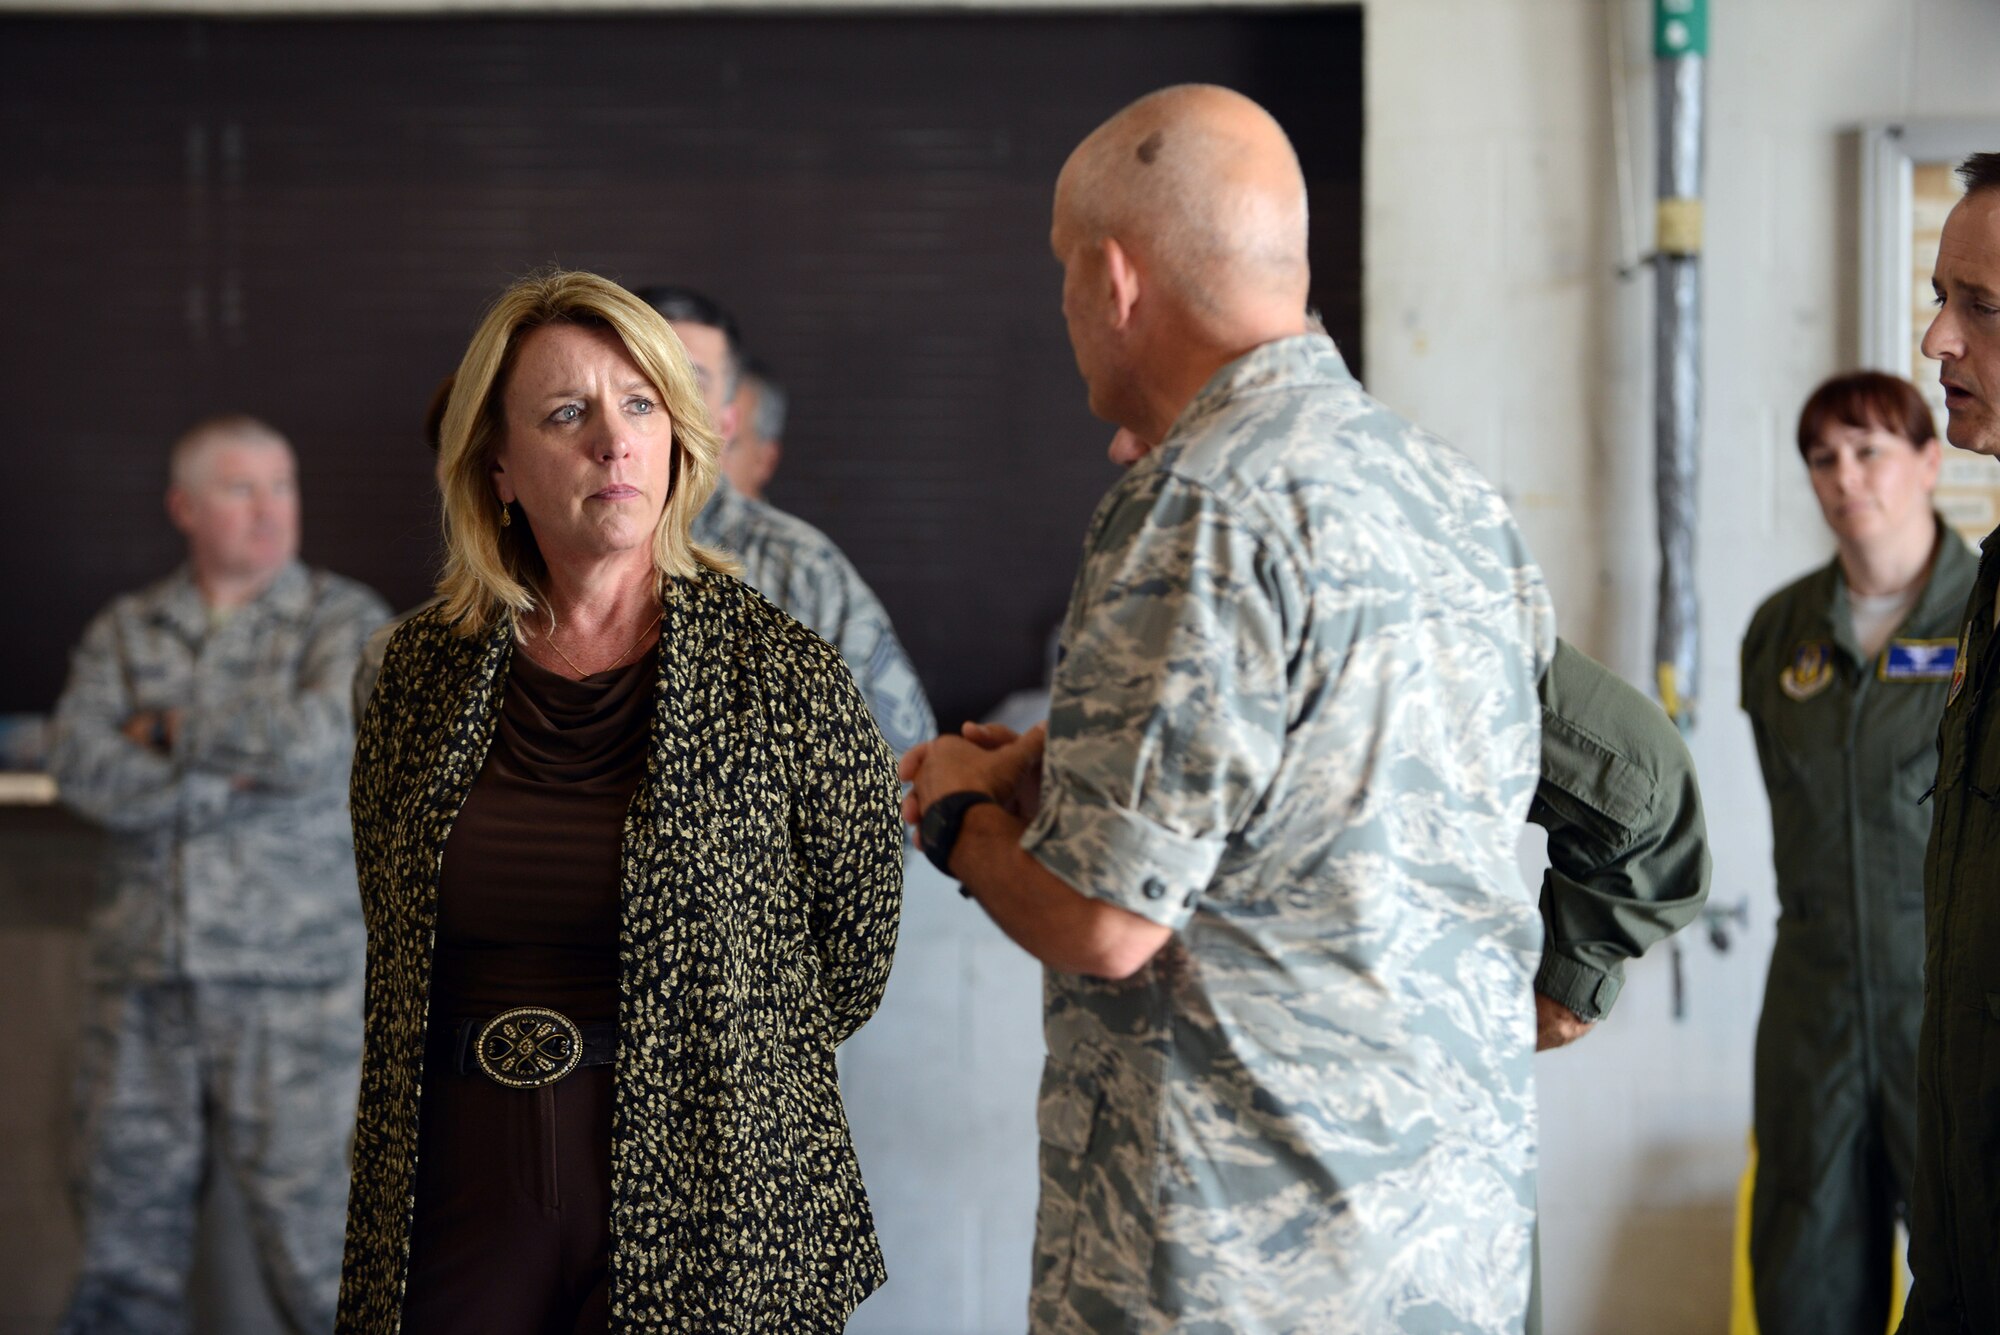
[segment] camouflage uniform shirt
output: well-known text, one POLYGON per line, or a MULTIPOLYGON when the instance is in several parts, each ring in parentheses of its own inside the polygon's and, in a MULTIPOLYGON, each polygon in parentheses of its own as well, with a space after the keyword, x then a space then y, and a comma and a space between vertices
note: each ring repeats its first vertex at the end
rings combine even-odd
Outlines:
POLYGON ((259 597, 214 625, 189 571, 113 601, 87 628, 56 711, 50 766, 66 804, 110 831, 106 876, 91 927, 91 974, 106 982, 204 981, 325 982, 358 972, 364 943, 346 800, 353 734, 349 689, 362 643, 389 614, 381 599, 361 584, 292 563, 259 597), (119 731, 135 711, 182 709, 183 722, 171 755, 140 746, 119 731))
POLYGON ((1539 771, 1536 680, 1553 651, 1554 624, 1544 584, 1499 496, 1462 457, 1367 397, 1323 336, 1267 343, 1216 373, 1154 452, 1113 487, 1092 520, 1055 678, 1041 808, 1022 845, 1074 889, 1176 929, 1154 960, 1122 983, 1049 972, 1045 985, 1046 1068, 1039 1103, 1041 1175, 1030 1328, 1045 1334, 1519 1332, 1527 1299, 1535 1140, 1532 987, 1543 935, 1515 850, 1539 771))
POLYGON ((851 562, 827 536, 808 523, 767 504, 744 497, 724 481, 695 521, 692 535, 697 542, 729 552, 742 561, 744 582, 839 649, 884 737, 898 754, 935 734, 935 719, 920 682, 896 636, 886 611, 851 562))

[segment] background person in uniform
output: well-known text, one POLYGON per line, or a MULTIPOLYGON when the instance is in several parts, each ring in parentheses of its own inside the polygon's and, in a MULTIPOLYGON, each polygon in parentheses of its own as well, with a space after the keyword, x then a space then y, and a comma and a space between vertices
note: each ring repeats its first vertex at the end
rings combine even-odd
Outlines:
MULTIPOLYGON (((1953 1335, 2000 1330, 2000 892, 2000 683, 1994 680, 1996 597, 2000 597, 2000 540, 1988 535, 1964 614, 1938 742, 1930 837, 1923 870, 1925 925, 1924 1006, 1917 1052, 1917 1157, 1910 1218, 1910 1261, 1914 1281, 1901 1329, 1908 1335, 1953 1335)), ((1946 217, 1932 282, 1939 309, 1922 342, 1924 354, 1939 360, 1948 416, 1945 437, 1955 448, 2000 457, 2000 153, 1981 153, 1959 167, 1967 192, 1946 217)))
POLYGON ((1928 410, 1916 386, 1891 375, 1865 371, 1832 378, 1808 397, 1796 436, 1812 487, 1838 548, 1833 561, 1775 593, 1755 614, 1742 644, 1741 687, 1771 804, 1780 915, 1758 1031, 1755 1088, 1756 1165, 1748 1254, 1758 1322, 1762 1335, 1880 1335, 1890 1318, 1894 1225, 1906 1211, 1915 1147, 1915 1066, 1923 970, 1922 863, 1930 810, 1920 802, 1935 774, 1935 738, 1956 653, 1956 634, 1976 561, 1931 507, 1942 454, 1928 410))
POLYGON ((1112 487, 1094 518, 1066 624, 1043 765, 1040 732, 986 750, 966 738, 941 737, 904 758, 924 845, 1014 939, 1045 963, 1048 1064, 1039 1101, 1042 1176, 1030 1321, 1033 1331, 1520 1331, 1528 1297, 1533 1194, 1532 986, 1543 931, 1514 859, 1538 770, 1535 684, 1555 645, 1544 584, 1499 497, 1462 458, 1365 396, 1326 337, 1306 333, 1305 185, 1285 134, 1260 107, 1223 88, 1177 87, 1140 99, 1084 140, 1057 181, 1051 244, 1064 269, 1063 308, 1093 412, 1159 444, 1112 487))
MULTIPOLYGON (((741 562, 743 580, 839 649, 886 739, 899 754, 936 731, 935 718, 916 673, 895 634, 886 610, 849 560, 826 535, 801 519, 740 494, 724 481, 695 522, 695 540, 730 553, 741 562)), ((725 442, 736 434, 739 424, 734 401, 743 364, 742 345, 735 318, 708 297, 685 287, 660 286, 643 289, 638 294, 667 319, 687 350, 711 421, 725 442)))
POLYGON ((340 1327, 355 1332, 834 1332, 884 1275, 842 1111, 833 1052, 879 1004, 895 945, 903 861, 892 759, 836 651, 723 570, 728 558, 692 543, 689 526, 715 484, 717 447, 686 357, 655 311, 596 275, 556 272, 517 282, 481 321, 458 371, 441 431, 446 560, 438 604, 415 614, 392 637, 357 742, 352 805, 369 953, 366 1041, 340 1327))
POLYGON ((743 496, 761 502, 781 460, 789 396, 755 356, 746 360, 733 403, 736 419, 736 432, 723 451, 722 470, 726 479, 743 496))
POLYGON ((186 1329, 185 1302, 203 1180, 213 1170, 233 1173, 246 1202, 262 1271, 278 1309, 300 1331, 332 1330, 360 1036, 362 931, 345 797, 353 735, 347 687, 363 642, 389 609, 363 585, 299 564, 300 513, 293 450, 273 428, 244 415, 196 424, 173 444, 167 512, 187 541, 187 565, 155 586, 118 598, 88 626, 55 712, 50 767, 65 803, 109 831, 105 884, 89 929, 90 993, 78 1087, 83 1261, 64 1331, 165 1333, 186 1329), (221 1165, 208 1161, 211 1118, 225 1152, 221 1165))

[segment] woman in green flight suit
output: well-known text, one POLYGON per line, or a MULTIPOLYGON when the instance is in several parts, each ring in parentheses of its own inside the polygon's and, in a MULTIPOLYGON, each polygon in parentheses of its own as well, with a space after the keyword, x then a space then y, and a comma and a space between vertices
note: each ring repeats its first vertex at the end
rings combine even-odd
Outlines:
POLYGON ((1815 391, 1802 410, 1797 439, 1816 496, 1838 546, 1834 561, 1777 592, 1755 613, 1742 646, 1742 704, 1750 716, 1772 812, 1780 916, 1756 1044, 1755 1132, 1758 1155, 1751 1216, 1750 1260, 1760 1335, 1883 1335, 1890 1315, 1893 1223, 1906 1209, 1914 1156, 1915 1050, 1922 1005, 1922 876, 1937 728, 1953 669, 1960 621, 1976 570, 1976 558, 1932 510, 1941 452, 1929 412, 1915 386, 1892 375, 1860 372, 1831 379, 1815 391))

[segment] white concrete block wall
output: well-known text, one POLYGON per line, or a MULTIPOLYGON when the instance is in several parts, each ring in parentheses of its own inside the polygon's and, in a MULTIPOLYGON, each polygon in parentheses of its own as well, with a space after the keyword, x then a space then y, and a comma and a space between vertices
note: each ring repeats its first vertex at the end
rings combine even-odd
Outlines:
MULTIPOLYGON (((1719 903, 1748 899, 1753 923, 1727 957, 1690 938, 1686 955, 1687 1018, 1670 1018, 1670 965, 1664 955, 1635 967, 1617 1013, 1580 1047, 1541 1058, 1545 1309, 1550 1335, 1724 1330, 1732 1205, 1749 1116, 1752 1043, 1775 914, 1766 805, 1737 695, 1736 642, 1761 598, 1831 552, 1790 439, 1796 410, 1812 386, 1857 357, 1857 186, 1847 133, 1867 119, 2000 116, 2000 8, 1981 0, 1711 0, 1707 157, 1706 406, 1698 583, 1703 604, 1703 718, 1691 740, 1708 804, 1719 903)), ((1652 79, 1649 0, 1376 0, 1367 13, 1366 349, 1371 389, 1459 445, 1503 486, 1548 571, 1565 634, 1639 683, 1649 678, 1656 566, 1651 495, 1651 278, 1621 280, 1613 126, 1613 48, 1624 68, 1638 239, 1650 246, 1652 79)))
POLYGON ((849 1322, 849 1335, 1000 1335, 1024 1329, 1037 1181, 1035 1108, 1044 1050, 1040 1025, 1041 969, 922 857, 906 857, 905 909, 896 959, 881 1011, 840 1053, 842 1091, 891 1280, 849 1322))

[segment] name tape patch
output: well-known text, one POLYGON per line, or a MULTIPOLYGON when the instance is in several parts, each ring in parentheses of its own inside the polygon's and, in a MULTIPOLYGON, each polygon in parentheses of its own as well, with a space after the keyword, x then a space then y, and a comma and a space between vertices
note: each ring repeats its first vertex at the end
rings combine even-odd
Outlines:
POLYGON ((1892 640, 1881 657, 1878 670, 1881 680, 1914 682, 1947 681, 1953 678, 1959 654, 1957 639, 1928 639, 1924 640, 1892 640))

